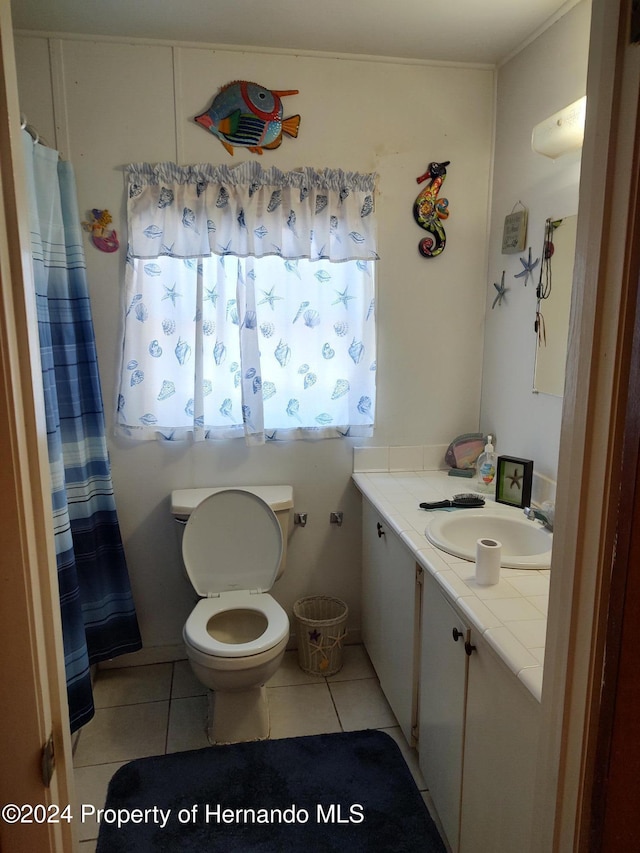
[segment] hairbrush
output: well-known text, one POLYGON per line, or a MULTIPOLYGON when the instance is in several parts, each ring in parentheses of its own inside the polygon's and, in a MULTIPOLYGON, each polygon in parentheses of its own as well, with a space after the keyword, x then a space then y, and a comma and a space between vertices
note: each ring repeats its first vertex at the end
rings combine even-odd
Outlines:
POLYGON ((485 499, 474 493, 455 494, 451 500, 444 500, 436 502, 426 503, 419 503, 420 508, 427 510, 432 510, 446 508, 477 508, 485 506, 485 499))

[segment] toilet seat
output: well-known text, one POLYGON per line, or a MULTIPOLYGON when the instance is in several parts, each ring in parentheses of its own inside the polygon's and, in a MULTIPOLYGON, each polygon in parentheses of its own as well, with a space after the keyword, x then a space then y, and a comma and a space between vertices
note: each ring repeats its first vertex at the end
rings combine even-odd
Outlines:
POLYGON ((286 613, 277 601, 268 594, 254 594, 244 590, 223 593, 218 597, 202 599, 198 602, 186 622, 183 631, 183 637, 186 643, 201 652, 211 657, 238 658, 261 654, 279 644, 289 634, 289 621, 286 613), (240 609, 257 611, 265 617, 267 624, 263 633, 253 641, 242 643, 227 643, 219 641, 210 635, 207 628, 210 619, 221 613, 240 609))

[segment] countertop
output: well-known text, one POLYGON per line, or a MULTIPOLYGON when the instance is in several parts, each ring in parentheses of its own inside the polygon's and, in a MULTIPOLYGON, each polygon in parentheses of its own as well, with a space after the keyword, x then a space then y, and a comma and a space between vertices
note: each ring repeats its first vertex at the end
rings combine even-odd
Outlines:
MULTIPOLYGON (((450 498, 456 493, 474 492, 474 481, 450 477, 443 471, 403 471, 384 473, 353 473, 353 481, 366 499, 370 501, 391 528, 415 556, 416 561, 434 577, 449 598, 515 675, 539 702, 541 697, 550 574, 550 570, 502 569, 499 584, 483 587, 475 582, 475 563, 463 560, 438 549, 427 540, 424 531, 433 513, 418 508, 420 502, 450 498)), ((490 506, 501 512, 518 513, 522 511, 493 502, 493 498, 483 495, 490 506)))

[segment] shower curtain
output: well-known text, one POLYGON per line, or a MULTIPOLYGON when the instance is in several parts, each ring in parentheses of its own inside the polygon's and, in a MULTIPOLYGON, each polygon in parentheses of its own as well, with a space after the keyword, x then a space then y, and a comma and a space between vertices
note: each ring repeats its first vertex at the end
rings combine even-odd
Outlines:
POLYGON ((28 132, 23 131, 29 207, 29 214, 51 480, 55 546, 60 598, 68 699, 72 732, 88 722, 94 713, 89 665, 141 648, 141 642, 115 506, 105 435, 102 397, 100 387, 73 170, 69 162, 59 162, 58 152, 34 142, 28 132))

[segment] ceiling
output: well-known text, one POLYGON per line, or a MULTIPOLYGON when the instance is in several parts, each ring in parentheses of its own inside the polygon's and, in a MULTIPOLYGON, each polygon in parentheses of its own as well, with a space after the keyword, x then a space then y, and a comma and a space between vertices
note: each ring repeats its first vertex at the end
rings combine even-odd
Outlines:
POLYGON ((272 48, 423 60, 497 64, 556 16, 569 10, 579 0, 12 0, 13 23, 16 29, 187 42, 272 48))

